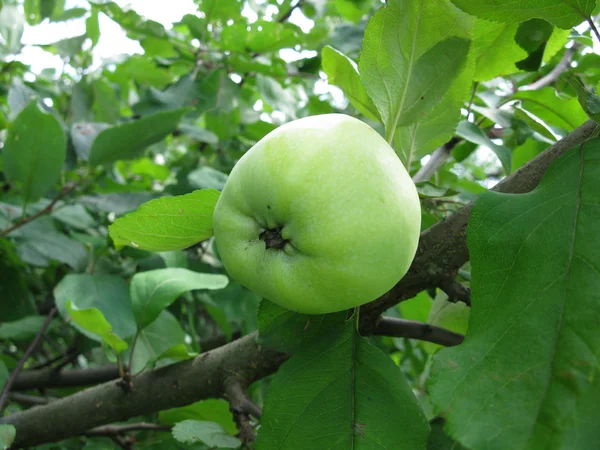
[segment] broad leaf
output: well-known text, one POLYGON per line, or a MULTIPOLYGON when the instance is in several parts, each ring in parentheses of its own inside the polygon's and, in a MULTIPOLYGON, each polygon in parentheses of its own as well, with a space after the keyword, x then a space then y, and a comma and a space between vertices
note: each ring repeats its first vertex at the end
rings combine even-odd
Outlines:
POLYGON ((0 450, 5 450, 9 449, 16 435, 16 430, 14 426, 10 425, 0 424, 0 450))
POLYGON ((402 372, 389 358, 357 334, 354 320, 349 320, 344 327, 331 327, 323 333, 306 341, 287 362, 283 364, 271 382, 266 400, 257 443, 258 450, 307 448, 322 449, 326 448, 355 449, 392 448, 399 450, 412 450, 424 448, 429 432, 429 427, 422 411, 402 372))
POLYGON ((132 279, 130 288, 133 313, 135 317, 139 331, 157 319, 162 310, 171 304, 182 294, 191 290, 206 289, 223 289, 228 283, 227 277, 223 275, 201 273, 179 268, 167 268, 137 273, 132 279))
POLYGON ((66 301, 66 307, 71 319, 78 327, 82 331, 89 337, 104 343, 113 349, 118 355, 128 347, 127 343, 120 338, 114 333, 110 324, 99 309, 94 308, 79 309, 71 300, 66 301))
POLYGON ((525 21, 534 18, 538 18, 546 20, 561 28, 568 29, 586 20, 591 14, 596 4, 595 0, 521 0, 517 2, 508 2, 504 0, 452 0, 456 5, 470 14, 489 20, 497 22, 516 23, 525 21))
POLYGON ((449 197, 454 196, 458 194, 458 192, 451 188, 440 187, 429 181, 423 181, 415 184, 420 198, 432 198, 449 197))
POLYGON ((110 163, 119 160, 133 159, 142 155, 145 149, 149 146, 164 139, 170 133, 174 130, 182 117, 189 109, 180 109, 153 114, 131 122, 104 130, 94 139, 89 155, 89 163, 93 166, 110 163))
MULTIPOLYGON (((0 323, 0 340, 27 341, 34 338, 41 328, 46 318, 43 316, 28 316, 16 321, 0 323)), ((54 320, 48 328, 48 331, 58 323, 54 320)))
POLYGON ((457 128, 457 134, 470 142, 487 147, 497 155, 506 173, 511 173, 511 152, 509 148, 495 143, 476 125, 474 123, 462 120, 457 128))
POLYGON ((185 344, 186 334, 178 320, 168 311, 162 311, 156 320, 139 332, 136 338, 136 342, 135 347, 132 347, 133 353, 132 373, 138 373, 150 366, 161 359, 169 356, 169 351, 177 350, 177 357, 172 359, 186 359, 195 356, 195 354, 188 352, 185 344))
POLYGON ((9 180, 19 185, 25 203, 37 200, 49 191, 59 179, 66 156, 66 139, 63 129, 55 117, 40 110, 36 101, 32 101, 26 108, 21 111, 9 128, 9 132, 2 152, 3 158, 4 171, 9 180))
POLYGON ((183 249, 209 238, 213 235, 213 212, 220 193, 215 190, 210 189, 194 192, 182 196, 168 197, 152 200, 142 205, 139 210, 115 221, 109 228, 110 235, 118 249, 126 245, 136 248, 153 251, 166 251, 183 249))
POLYGON ((165 410, 159 412, 159 419, 160 423, 168 425, 173 425, 184 420, 204 420, 218 423, 230 434, 234 435, 238 432, 236 426, 233 420, 233 416, 229 409, 229 403, 221 399, 210 399, 201 401, 182 407, 165 410))
POLYGON ((327 73, 329 83, 337 86, 342 89, 352 105, 365 116, 375 120, 379 120, 379 114, 360 79, 357 64, 352 60, 342 53, 330 46, 325 46, 321 53, 323 70, 327 73))
POLYGON ((589 119, 575 98, 562 98, 557 96, 553 88, 549 87, 536 91, 521 91, 516 93, 513 98, 520 100, 523 109, 529 111, 543 121, 550 125, 569 131, 574 129, 589 119))
POLYGON ((232 449, 241 447, 241 441, 227 433, 220 425, 214 422, 191 420, 185 420, 176 424, 172 431, 173 437, 178 441, 190 444, 200 442, 204 443, 212 448, 221 448, 232 449))
POLYGON ((136 330, 135 322, 131 308, 127 285, 121 277, 114 275, 70 274, 63 278, 54 290, 56 305, 60 314, 64 317, 68 317, 67 301, 71 301, 80 309, 95 308, 99 310, 119 337, 126 338, 134 334, 136 330))
POLYGON ((463 345, 440 350, 435 357, 429 391, 434 404, 445 413, 448 421, 446 429, 451 436, 469 448, 526 450, 535 448, 582 449, 599 440, 600 412, 597 407, 600 397, 600 379, 597 375, 600 357, 599 297, 600 281, 600 242, 597 225, 600 216, 600 139, 594 139, 580 148, 573 149, 552 165, 537 188, 529 194, 516 195, 487 192, 477 201, 472 211, 468 229, 468 242, 471 264, 472 311, 467 335, 463 345))
POLYGON ((26 267, 20 259, 12 243, 8 239, 0 240, 0 322, 12 322, 37 313, 34 299, 27 282, 27 272, 26 267))
POLYGON ((470 41, 463 37, 446 37, 446 30, 455 26, 462 28, 462 16, 443 17, 444 2, 391 0, 373 16, 366 29, 359 66, 362 80, 368 93, 379 112, 385 126, 387 139, 391 144, 396 128, 401 125, 407 125, 425 117, 441 100, 465 67, 470 41))
POLYGON ((7 4, 0 9, 0 35, 3 39, 3 44, 0 50, 1 53, 15 54, 20 52, 21 46, 21 40, 24 29, 25 18, 17 5, 7 4))
POLYGON ((266 345, 288 353, 293 353, 305 340, 315 336, 320 333, 325 329, 343 322, 346 316, 345 312, 333 314, 321 315, 312 315, 302 314, 288 310, 276 304, 265 299, 261 299, 258 310, 257 317, 260 341, 266 345))
POLYGON ((495 23, 482 20, 476 20, 474 30, 474 37, 472 50, 476 60, 475 76, 474 77, 475 81, 486 81, 501 75, 511 74, 519 70, 515 64, 519 61, 527 58, 527 53, 515 40, 515 35, 518 29, 518 24, 513 24, 509 25, 501 23, 495 23))

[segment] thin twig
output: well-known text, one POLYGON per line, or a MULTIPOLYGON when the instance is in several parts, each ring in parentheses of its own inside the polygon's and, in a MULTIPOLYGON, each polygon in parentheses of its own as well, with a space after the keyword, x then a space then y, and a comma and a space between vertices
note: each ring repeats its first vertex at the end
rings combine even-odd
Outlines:
POLYGON ((70 185, 64 186, 58 195, 44 208, 38 212, 28 217, 24 217, 20 220, 11 226, 4 230, 0 231, 0 237, 7 235, 15 230, 40 217, 44 215, 49 214, 53 211, 53 209, 60 200, 66 196, 83 182, 85 179, 83 176, 81 179, 74 183, 70 185))
POLYGON ((374 335, 411 338, 430 342, 446 346, 455 346, 462 343, 464 339, 463 335, 445 329, 421 322, 397 318, 387 317, 381 317, 376 326, 373 333, 374 335))
POLYGON ((557 81, 560 76, 568 70, 569 70, 571 62, 575 53, 579 46, 576 42, 573 46, 566 50, 563 56, 559 62, 549 73, 532 83, 521 87, 519 90, 524 91, 538 90, 551 85, 557 81))
POLYGON ((449 157, 452 150, 462 139, 454 136, 452 139, 442 146, 435 150, 428 161, 412 178, 415 183, 428 180, 446 161, 449 157))
POLYGON ((245 445, 257 439, 250 421, 250 413, 259 419, 262 415, 260 408, 252 403, 248 397, 246 392, 240 380, 235 377, 229 377, 224 383, 224 390, 230 404, 230 408, 239 431, 239 437, 245 445))
POLYGON ((281 23, 282 23, 286 21, 290 18, 295 9, 296 9, 301 6, 302 0, 298 0, 295 4, 288 9, 283 15, 278 18, 277 18, 276 22, 281 23))
POLYGON ((449 279, 443 281, 439 283, 439 287, 448 295, 448 300, 451 302, 455 302, 460 301, 465 303, 469 306, 471 306, 470 295, 470 289, 469 289, 454 279, 449 279))
POLYGON ((171 431, 172 427, 167 425, 162 425, 151 423, 143 423, 137 423, 118 425, 107 425, 94 428, 84 433, 85 436, 103 436, 120 435, 131 432, 138 431, 156 431, 167 432, 171 431))
POLYGON ((11 392, 9 395, 9 400, 26 405, 45 405, 49 403, 58 399, 53 397, 45 397, 26 394, 15 392, 11 392))
POLYGON ((54 307, 47 316, 42 326, 13 371, 11 373, 0 396, 0 412, 4 409, 8 401, 8 395, 16 379, 24 366, 26 362, 39 344, 46 330, 51 322, 57 311, 54 307))
POLYGON ((592 18, 588 18, 587 21, 592 31, 595 35, 599 42, 600 42, 600 35, 599 31, 596 26, 593 19, 592 18))

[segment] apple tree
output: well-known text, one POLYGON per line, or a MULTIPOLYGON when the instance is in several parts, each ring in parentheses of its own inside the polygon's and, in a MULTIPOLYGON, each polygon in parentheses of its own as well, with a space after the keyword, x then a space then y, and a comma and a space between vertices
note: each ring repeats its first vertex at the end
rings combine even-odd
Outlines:
POLYGON ((581 450, 600 448, 600 127, 600 31, 600 6, 594 0, 204 0, 174 1, 1 0, 0 13, 0 449, 208 449, 581 450))

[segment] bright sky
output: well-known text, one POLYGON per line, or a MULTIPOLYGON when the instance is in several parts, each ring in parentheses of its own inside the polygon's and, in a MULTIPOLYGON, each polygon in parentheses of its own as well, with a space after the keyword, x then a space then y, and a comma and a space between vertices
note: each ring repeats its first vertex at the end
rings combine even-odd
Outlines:
MULTIPOLYGON (((62 62, 59 56, 51 54, 34 45, 39 44, 48 44, 85 33, 85 18, 71 20, 64 22, 49 23, 46 19, 42 24, 31 27, 26 24, 22 42, 27 45, 18 57, 19 60, 31 66, 34 73, 39 73, 42 69, 50 67, 57 68, 62 67, 62 62)), ((172 23, 180 20, 184 15, 189 13, 193 14, 198 10, 193 0, 169 0, 167 9, 163 0, 115 0, 123 9, 132 9, 147 18, 161 23, 167 28, 171 28, 172 23)), ((114 22, 101 13, 99 19, 101 35, 99 41, 93 52, 95 58, 94 66, 98 66, 102 60, 109 59, 123 53, 128 54, 144 52, 138 42, 128 39, 125 32, 114 22)), ((295 10, 289 20, 299 26, 307 33, 312 27, 314 23, 305 17, 300 11, 295 10)), ((66 0, 65 9, 77 7, 89 8, 88 0, 66 0)), ((289 61, 310 55, 301 55, 292 50, 284 49, 280 56, 289 61)), ((247 5, 243 12, 250 22, 257 19, 256 15, 247 5)), ((277 14, 278 10, 274 7, 268 13, 277 14)))

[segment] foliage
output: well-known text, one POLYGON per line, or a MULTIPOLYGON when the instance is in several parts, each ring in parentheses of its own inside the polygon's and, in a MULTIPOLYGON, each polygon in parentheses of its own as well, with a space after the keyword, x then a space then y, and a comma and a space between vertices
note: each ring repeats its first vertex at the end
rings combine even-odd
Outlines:
POLYGON ((198 0, 172 24, 162 19, 160 6, 153 17, 114 1, 4 0, 0 2, 0 406, 0 449, 15 445, 41 449, 148 448, 283 448, 506 449, 583 449, 599 447, 600 345, 600 141, 596 137, 576 146, 571 139, 589 119, 600 118, 600 36, 595 24, 600 8, 595 1, 522 0, 518 3, 492 0, 198 0), (422 204, 422 237, 441 233, 435 261, 414 270, 430 280, 416 292, 394 289, 384 296, 394 328, 378 333, 379 318, 368 323, 370 304, 360 310, 317 316, 292 313, 256 295, 227 276, 213 241, 212 213, 229 173, 242 154, 276 127, 297 118, 333 112, 355 116, 375 128, 392 146, 415 180, 422 204), (464 230, 451 229, 452 218, 470 215, 466 243, 471 260, 435 271, 452 258, 443 253, 443 241, 457 242, 464 230), (501 193, 491 190, 525 169, 539 178, 539 163, 557 152, 548 148, 565 138, 568 146, 540 179, 501 193), (140 50, 102 58, 111 22, 140 50), (116 414, 104 401, 116 387, 122 395, 116 414), (26 419, 36 404, 46 426, 32 426, 26 419), (52 403, 75 414, 76 420, 62 424, 52 403), (42 42, 54 26, 63 26, 69 34, 42 42), (127 403, 135 394, 149 399, 150 407, 127 403), (183 374, 175 383, 163 385, 171 370, 183 374), (439 340, 409 333, 420 326, 439 340), (465 334, 464 343, 451 347, 447 339, 465 334), (184 400, 177 393, 198 383, 184 400), (50 62, 41 68, 31 52, 50 62))

